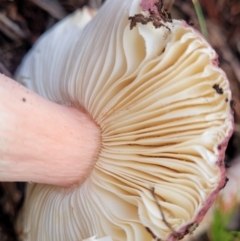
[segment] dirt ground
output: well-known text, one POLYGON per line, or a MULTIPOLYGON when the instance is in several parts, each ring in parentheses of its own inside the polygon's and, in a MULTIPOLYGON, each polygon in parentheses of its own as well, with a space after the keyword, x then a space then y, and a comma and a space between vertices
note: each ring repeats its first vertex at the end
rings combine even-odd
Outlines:
MULTIPOLYGON (((4 0, 0 0, 0 72, 8 76, 13 77, 16 70, 24 56, 40 36, 57 22, 73 11, 86 5, 96 9, 102 4, 103 0, 4 0)), ((226 155, 226 161, 230 165, 232 160, 239 155, 240 151, 240 53, 240 0, 199 0, 203 10, 208 32, 208 40, 218 53, 220 66, 224 69, 230 81, 233 94, 233 100, 232 104, 235 112, 235 130, 228 147, 226 155)), ((14 230, 14 224, 15 220, 24 198, 24 183, 0 183, 0 241, 17 241, 17 235, 14 230)), ((196 13, 194 9, 193 3, 198 1, 184 0, 165 0, 165 7, 171 11, 173 18, 183 19, 199 30, 199 25, 196 13)), ((208 239, 202 237, 201 241, 208 239)))

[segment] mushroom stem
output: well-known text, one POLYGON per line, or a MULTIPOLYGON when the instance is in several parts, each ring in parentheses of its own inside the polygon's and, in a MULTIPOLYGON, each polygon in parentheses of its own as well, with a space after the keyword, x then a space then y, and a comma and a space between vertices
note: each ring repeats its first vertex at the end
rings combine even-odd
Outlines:
POLYGON ((88 114, 76 108, 64 106, 57 104, 45 99, 17 83, 4 75, 0 75, 0 114, 1 118, 0 123, 0 181, 22 181, 42 183, 64 186, 70 186, 83 181, 88 175, 94 166, 100 147, 100 129, 93 121, 88 114))

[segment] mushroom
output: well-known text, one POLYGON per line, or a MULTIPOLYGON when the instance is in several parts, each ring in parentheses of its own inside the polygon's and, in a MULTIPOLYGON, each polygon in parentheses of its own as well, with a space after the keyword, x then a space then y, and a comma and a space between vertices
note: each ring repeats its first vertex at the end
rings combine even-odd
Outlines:
MULTIPOLYGON (((217 56, 215 52, 199 33, 183 21, 172 20, 162 7, 160 2, 153 0, 108 0, 83 30, 77 28, 69 18, 52 29, 41 38, 26 58, 17 76, 18 81, 45 98, 67 108, 73 108, 85 111, 97 125, 101 133, 100 147, 96 161, 87 177, 69 188, 59 186, 33 183, 28 185, 24 206, 18 222, 18 228, 23 234, 23 240, 36 241, 66 241, 81 240, 96 235, 100 237, 110 236, 115 241, 119 240, 138 241, 162 240, 172 241, 181 239, 186 234, 193 231, 204 216, 219 192, 225 184, 224 154, 228 140, 233 130, 233 120, 230 106, 231 94, 225 73, 217 65, 217 56)), ((62 163, 56 163, 54 158, 49 157, 49 162, 44 164, 46 169, 52 161, 56 167, 68 165, 69 157, 62 163)), ((71 146, 73 152, 82 152, 81 148, 71 146)), ((33 138, 30 151, 34 151, 35 142, 33 138)), ((28 168, 17 171, 26 173, 31 172, 28 168)), ((64 148, 56 150, 60 156, 64 148)), ((26 178, 26 181, 38 182, 37 180, 26 178)), ((13 174, 8 170, 9 178, 13 174)), ((62 186, 67 176, 66 171, 62 186)), ((66 139, 62 135, 59 140, 66 139)), ((41 153, 47 157, 49 153, 41 153)))

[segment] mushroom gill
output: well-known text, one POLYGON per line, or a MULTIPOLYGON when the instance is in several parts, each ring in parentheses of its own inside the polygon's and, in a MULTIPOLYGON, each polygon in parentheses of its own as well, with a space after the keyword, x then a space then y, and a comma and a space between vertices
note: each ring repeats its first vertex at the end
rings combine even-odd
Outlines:
POLYGON ((158 14, 156 6, 149 1, 142 0, 108 0, 93 19, 83 30, 71 20, 81 13, 77 13, 60 23, 41 38, 26 58, 17 76, 18 81, 49 100, 62 104, 85 109, 100 127, 102 135, 102 146, 97 161, 90 174, 83 184, 68 189, 54 186, 38 184, 29 184, 25 202, 18 226, 24 236, 23 240, 36 241, 67 241, 81 240, 96 235, 100 237, 111 236, 114 241, 134 241, 166 240, 171 241, 180 239, 187 233, 193 230, 201 220, 225 182, 225 171, 223 161, 225 149, 233 128, 233 122, 230 105, 231 95, 228 82, 224 73, 217 65, 217 56, 215 52, 199 33, 183 21, 175 20, 165 22, 155 19, 162 26, 154 26, 153 21, 136 21, 135 24, 129 20, 139 16, 143 19, 151 19, 152 14, 158 14))

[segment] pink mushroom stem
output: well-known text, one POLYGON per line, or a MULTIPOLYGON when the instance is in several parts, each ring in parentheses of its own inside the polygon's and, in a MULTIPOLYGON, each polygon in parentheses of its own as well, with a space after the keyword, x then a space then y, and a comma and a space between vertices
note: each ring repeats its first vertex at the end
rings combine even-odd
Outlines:
POLYGON ((52 184, 62 186, 70 186, 83 181, 87 177, 96 161, 100 147, 101 140, 99 127, 95 124, 88 114, 76 108, 60 105, 45 99, 12 80, 4 75, 0 75, 0 181, 22 181, 52 184))

